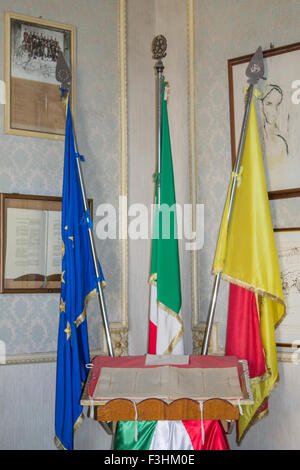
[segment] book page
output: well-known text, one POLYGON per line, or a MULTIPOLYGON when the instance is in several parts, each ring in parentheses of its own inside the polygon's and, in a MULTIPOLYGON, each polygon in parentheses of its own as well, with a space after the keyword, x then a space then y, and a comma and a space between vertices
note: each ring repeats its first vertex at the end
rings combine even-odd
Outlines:
POLYGON ((198 400, 214 398, 233 399, 243 399, 237 368, 233 367, 219 368, 177 368, 173 367, 170 376, 170 399, 185 398, 189 398, 198 400))
POLYGON ((44 274, 44 268, 45 260, 44 256, 45 244, 45 216, 44 211, 12 208, 8 208, 7 213, 6 255, 5 262, 5 277, 8 279, 15 279, 28 274, 44 274))
POLYGON ((93 399, 99 399, 108 400, 116 398, 126 398, 134 400, 137 399, 142 400, 148 398, 157 398, 165 400, 173 400, 181 398, 190 398, 199 401, 213 398, 230 399, 238 400, 243 398, 237 368, 233 367, 219 368, 183 368, 167 366, 162 367, 148 368, 116 368, 102 367, 93 395, 93 399))
POLYGON ((62 253, 61 228, 61 211, 47 211, 47 216, 48 220, 47 227, 48 225, 47 236, 47 249, 46 266, 46 270, 45 274, 48 276, 61 273, 62 253))
POLYGON ((160 355, 152 354, 146 354, 145 364, 146 366, 153 365, 185 365, 189 364, 189 355, 181 355, 177 354, 171 355, 164 354, 160 355))
POLYGON ((100 399, 109 400, 115 398, 142 399, 154 397, 164 399, 168 399, 169 379, 169 366, 164 367, 150 368, 113 368, 105 367, 101 368, 100 375, 92 397, 95 399, 100 399))

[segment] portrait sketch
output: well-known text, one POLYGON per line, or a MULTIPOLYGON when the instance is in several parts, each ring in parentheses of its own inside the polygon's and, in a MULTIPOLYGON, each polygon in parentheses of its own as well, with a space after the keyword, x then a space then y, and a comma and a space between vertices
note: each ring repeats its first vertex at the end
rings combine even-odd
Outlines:
MULTIPOLYGON (((277 53, 274 48, 273 55, 264 55, 265 79, 261 79, 256 87, 256 107, 267 186, 269 192, 295 189, 300 187, 300 105, 295 104, 293 97, 295 90, 292 86, 296 79, 300 79, 300 49, 277 53)), ((235 59, 228 62, 232 72, 231 127, 234 127, 234 135, 231 142, 235 141, 235 155, 237 150, 244 113, 245 89, 248 85, 245 73, 247 62, 234 64, 235 59)), ((271 54, 273 50, 267 52, 271 54)))

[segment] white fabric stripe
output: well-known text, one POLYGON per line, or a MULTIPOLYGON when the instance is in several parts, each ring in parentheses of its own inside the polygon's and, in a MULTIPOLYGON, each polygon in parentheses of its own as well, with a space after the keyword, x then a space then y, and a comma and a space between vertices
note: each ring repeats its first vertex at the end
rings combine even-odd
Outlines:
MULTIPOLYGON (((155 285, 151 285, 150 308, 150 319, 157 327, 157 335, 156 354, 163 354, 168 348, 174 337, 176 337, 181 329, 181 325, 176 318, 160 307, 157 303, 157 288, 155 285)), ((183 339, 182 337, 175 346, 172 352, 174 354, 184 354, 183 339)))
POLYGON ((201 421, 201 425, 202 441, 203 446, 205 442, 205 433, 203 421, 203 403, 201 400, 199 403, 200 407, 201 421))
POLYGON ((149 450, 193 450, 192 444, 190 438, 182 421, 158 421, 153 436, 151 444, 149 450))
MULTIPOLYGON (((157 423, 149 450, 193 450, 192 444, 190 438, 182 421, 157 421, 157 423)), ((157 326, 157 335, 156 354, 163 354, 168 347, 170 343, 180 330, 180 324, 172 316, 162 309, 161 309, 157 303, 157 288, 155 285, 151 285, 150 300, 150 321, 157 326)), ((174 348, 171 354, 184 354, 183 339, 182 337, 174 348)))
POLYGON ((157 288, 155 285, 151 284, 150 297, 150 321, 157 326, 158 322, 157 309, 157 288))
MULTIPOLYGON (((157 341, 156 354, 163 354, 168 348, 174 337, 180 332, 181 328, 181 324, 169 313, 158 306, 157 311, 158 318, 157 333, 157 341)), ((183 338, 181 338, 172 350, 172 354, 184 354, 183 345, 183 338)))

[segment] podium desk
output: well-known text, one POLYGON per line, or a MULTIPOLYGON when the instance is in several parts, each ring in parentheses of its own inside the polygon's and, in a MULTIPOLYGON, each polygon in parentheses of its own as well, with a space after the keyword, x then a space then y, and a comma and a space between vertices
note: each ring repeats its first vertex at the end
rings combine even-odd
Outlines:
POLYGON ((189 364, 185 366, 173 366, 177 367, 198 368, 222 368, 231 367, 236 364, 242 394, 242 398, 221 399, 216 396, 209 398, 197 400, 186 397, 168 401, 153 397, 134 401, 128 398, 122 398, 102 399, 93 395, 103 367, 145 368, 145 356, 130 356, 114 358, 106 356, 96 356, 92 362, 93 366, 89 371, 81 399, 81 405, 93 406, 96 411, 96 419, 100 422, 131 421, 138 420, 146 421, 151 420, 220 420, 233 421, 238 420, 239 416, 240 405, 253 404, 253 399, 248 370, 247 361, 239 361, 235 358, 228 356, 190 356, 189 364), (202 401, 202 409, 201 409, 198 401, 202 401))

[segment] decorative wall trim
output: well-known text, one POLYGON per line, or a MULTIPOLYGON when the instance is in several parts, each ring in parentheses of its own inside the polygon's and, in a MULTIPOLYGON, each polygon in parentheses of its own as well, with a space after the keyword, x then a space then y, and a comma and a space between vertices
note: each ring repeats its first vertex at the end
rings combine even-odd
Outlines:
POLYGON ((56 352, 49 352, 45 353, 36 353, 18 354, 8 355, 5 359, 5 361, 0 365, 11 365, 26 364, 43 363, 56 362, 56 358, 57 356, 56 352))
MULTIPOLYGON (((119 211, 119 233, 120 255, 120 321, 109 324, 113 349, 115 356, 127 355, 128 351, 128 250, 127 227, 128 222, 127 218, 128 210, 127 204, 128 188, 128 133, 127 110, 127 12, 127 0, 118 0, 118 61, 119 83, 119 118, 120 152, 119 211)), ((100 354, 108 354, 104 329, 102 326, 103 349, 100 354)))
MULTIPOLYGON (((126 356, 128 353, 128 326, 120 326, 119 328, 114 325, 114 327, 111 331, 111 336, 114 353, 116 357, 122 356, 126 356)), ((107 354, 106 350, 104 354, 107 354)))
MULTIPOLYGON (((120 142, 120 186, 119 193, 122 203, 119 208, 119 225, 121 229, 120 237, 120 271, 121 281, 120 290, 120 321, 123 337, 126 330, 126 343, 127 345, 128 327, 128 251, 127 228, 127 206, 128 184, 128 135, 127 112, 127 20, 127 0, 119 0, 118 5, 118 13, 119 17, 118 26, 119 69, 119 108, 120 142)), ((124 347, 125 342, 123 342, 123 353, 126 354, 124 347)), ((117 331, 120 331, 117 326, 117 331)))
MULTIPOLYGON (((196 208, 198 201, 198 184, 197 161, 197 141, 196 134, 197 130, 196 111, 196 81, 195 58, 195 9, 194 0, 187 0, 187 39, 188 71, 188 132, 189 154, 190 202, 192 206, 192 231, 196 233, 196 208)), ((191 294, 192 316, 191 323, 193 338, 194 354, 200 354, 201 344, 198 342, 202 341, 204 333, 203 326, 200 322, 200 300, 199 277, 199 252, 196 250, 191 252, 191 294)))
MULTIPOLYGON (((11 365, 26 364, 45 363, 56 362, 57 356, 56 352, 46 352, 44 353, 35 353, 19 354, 11 355, 7 356, 6 361, 0 365, 11 365)), ((91 358, 102 353, 102 351, 97 349, 90 352, 90 356, 91 358)))
MULTIPOLYGON (((188 47, 188 108, 189 156, 190 202, 193 208, 192 215, 192 231, 196 231, 196 205, 198 201, 198 197, 197 158, 196 122, 196 93, 195 70, 195 46, 194 9, 194 0, 187 0, 187 13, 188 19, 187 23, 188 47)), ((199 282, 198 259, 198 251, 191 251, 191 271, 192 317, 192 327, 197 326, 200 319, 199 296, 199 282)))
MULTIPOLYGON (((193 336, 193 354, 197 355, 201 355, 201 350, 202 344, 204 337, 206 325, 206 322, 200 322, 192 328, 193 336)), ((212 327, 209 346, 208 351, 209 354, 220 354, 222 355, 226 353, 219 349, 218 328, 218 323, 214 323, 212 327)))

